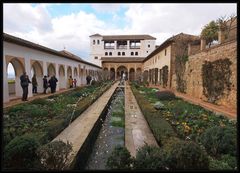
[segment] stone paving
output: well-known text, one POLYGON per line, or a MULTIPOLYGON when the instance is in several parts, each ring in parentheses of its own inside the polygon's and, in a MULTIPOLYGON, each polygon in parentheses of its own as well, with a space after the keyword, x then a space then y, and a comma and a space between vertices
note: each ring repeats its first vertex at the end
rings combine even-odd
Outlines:
POLYGON ((162 88, 161 86, 153 85, 149 85, 149 87, 158 88, 162 91, 166 90, 170 90, 170 91, 174 92, 174 94, 178 97, 182 98, 183 100, 187 101, 196 105, 198 105, 204 108, 219 114, 222 114, 226 116, 231 119, 236 119, 237 115, 237 110, 230 109, 226 107, 222 106, 215 105, 204 101, 200 99, 194 98, 188 95, 181 93, 168 89, 162 88))
POLYGON ((145 144, 151 145, 158 146, 158 145, 143 115, 128 83, 126 81, 125 90, 125 145, 127 149, 128 149, 132 156, 136 157, 136 153, 138 148, 142 147, 145 144))
POLYGON ((102 112, 117 87, 119 82, 117 82, 100 97, 89 107, 76 119, 66 128, 52 141, 61 140, 64 142, 68 142, 67 141, 71 143, 73 148, 73 152, 71 154, 68 165, 69 164, 70 165, 80 149, 87 137, 90 132, 91 131, 102 112))

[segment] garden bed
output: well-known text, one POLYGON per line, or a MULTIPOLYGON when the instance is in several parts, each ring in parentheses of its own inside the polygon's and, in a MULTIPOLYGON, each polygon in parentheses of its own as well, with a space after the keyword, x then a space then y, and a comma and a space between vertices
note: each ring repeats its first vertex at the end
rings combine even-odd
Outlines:
MULTIPOLYGON (((21 169, 21 164, 17 165, 10 162, 15 158, 10 154, 14 148, 10 148, 12 142, 18 143, 18 138, 22 136, 31 135, 41 146, 49 142, 53 139, 65 128, 85 110, 111 86, 113 82, 104 82, 104 83, 88 86, 82 88, 78 88, 71 91, 56 95, 49 96, 48 98, 42 99, 37 99, 32 101, 28 103, 25 103, 8 108, 4 109, 3 133, 4 153, 4 167, 9 168, 21 169)), ((32 168, 25 167, 22 165, 25 169, 30 169, 32 168)))
POLYGON ((236 169, 236 138, 237 140, 236 131, 236 121, 228 119, 228 118, 222 115, 218 115, 199 106, 191 104, 179 98, 174 98, 166 96, 160 96, 158 89, 151 88, 147 88, 143 86, 134 84, 132 87, 133 92, 144 115, 154 135, 160 146, 164 146, 172 136, 184 141, 192 141, 198 144, 203 150, 207 151, 209 159, 209 169, 215 170, 230 169, 236 169), (157 102, 161 105, 161 109, 157 110, 154 107, 157 102))

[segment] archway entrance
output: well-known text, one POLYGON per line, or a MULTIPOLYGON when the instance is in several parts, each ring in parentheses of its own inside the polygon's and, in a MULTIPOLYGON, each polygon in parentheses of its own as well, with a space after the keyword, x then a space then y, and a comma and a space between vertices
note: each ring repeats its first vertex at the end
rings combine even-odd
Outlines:
POLYGON ((117 69, 117 80, 120 80, 123 75, 124 72, 126 76, 126 81, 128 77, 128 72, 126 67, 124 66, 119 66, 117 69))
POLYGON ((41 64, 37 61, 36 61, 32 64, 31 75, 31 79, 30 79, 31 81, 34 74, 36 75, 37 82, 38 84, 37 88, 37 92, 43 92, 43 70, 41 64))
POLYGON ((52 64, 51 63, 48 67, 48 73, 49 77, 50 77, 54 75, 56 75, 56 71, 54 65, 52 64))
POLYGON ((23 73, 25 70, 23 64, 16 58, 12 58, 7 65, 8 85, 9 96, 9 100, 16 99, 14 98, 21 97, 22 95, 22 90, 20 82, 20 77, 23 73))
POLYGON ((110 80, 115 80, 115 70, 116 69, 112 68, 110 70, 110 80))
POLYGON ((59 68, 59 88, 60 90, 66 88, 65 73, 63 65, 62 64, 59 68))
POLYGON ((129 79, 130 81, 134 81, 135 79, 135 71, 132 67, 129 72, 129 79))

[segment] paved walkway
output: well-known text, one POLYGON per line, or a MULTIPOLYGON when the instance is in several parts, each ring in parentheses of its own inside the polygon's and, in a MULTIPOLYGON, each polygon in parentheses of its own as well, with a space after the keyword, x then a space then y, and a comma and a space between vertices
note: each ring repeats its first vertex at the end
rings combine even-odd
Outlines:
POLYGON ((75 157, 82 146, 88 135, 91 131, 103 110, 117 87, 119 82, 117 82, 100 97, 87 109, 76 119, 56 137, 53 141, 58 140, 63 140, 61 141, 67 142, 67 141, 71 143, 73 147, 73 152, 72 152, 68 163, 66 164, 70 166, 75 157))
POLYGON ((142 146, 146 143, 149 145, 159 146, 158 145, 143 115, 128 83, 126 81, 125 84, 125 145, 131 154, 132 156, 136 157, 136 152, 138 148, 142 146))
MULTIPOLYGON (((22 102, 21 97, 16 97, 8 102, 3 104, 3 108, 5 108, 13 106, 21 103, 25 103, 39 98, 44 98, 49 97, 49 96, 58 94, 63 93, 67 91, 69 91, 74 89, 76 88, 70 88, 68 89, 62 89, 52 94, 52 93, 43 94, 43 93, 34 94, 33 97, 28 97, 28 101, 23 101, 22 102)), ((79 87, 81 87, 85 86, 83 85, 81 86, 79 87)))
POLYGON ((181 98, 186 101, 187 101, 196 105, 199 105, 204 108, 214 112, 217 113, 222 114, 226 116, 231 119, 236 119, 237 115, 237 110, 235 110, 222 106, 215 105, 204 101, 200 99, 192 97, 188 95, 169 89, 162 88, 161 86, 151 85, 149 85, 149 87, 158 88, 162 91, 165 90, 169 90, 175 93, 176 96, 181 98))

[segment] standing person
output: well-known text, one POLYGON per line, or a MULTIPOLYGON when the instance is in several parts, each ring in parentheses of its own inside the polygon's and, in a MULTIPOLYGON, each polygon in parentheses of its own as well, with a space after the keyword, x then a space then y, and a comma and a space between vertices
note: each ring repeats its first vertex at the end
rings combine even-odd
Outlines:
POLYGON ((77 82, 76 77, 73 82, 74 84, 75 89, 76 88, 76 84, 77 82))
POLYGON ((51 90, 51 93, 55 93, 56 91, 56 86, 58 81, 56 77, 55 76, 54 74, 49 81, 50 86, 51 90))
POLYGON ((20 77, 21 85, 21 86, 23 90, 22 101, 29 101, 27 100, 28 94, 28 87, 29 83, 31 83, 28 77, 28 74, 27 76, 25 71, 20 77))
POLYGON ((92 79, 90 75, 89 74, 86 78, 87 82, 87 85, 89 85, 91 80, 92 79))
MULTIPOLYGON (((48 87, 50 87, 50 82, 49 84, 50 79, 50 75, 49 74, 47 75, 48 87)), ((48 89, 47 88, 47 93, 49 93, 48 89)))
POLYGON ((74 87, 73 86, 73 80, 71 75, 69 79, 68 78, 70 88, 74 87))
POLYGON ((46 74, 43 79, 43 84, 44 92, 42 93, 46 94, 46 91, 48 87, 48 82, 46 74))
POLYGON ((37 84, 36 74, 34 74, 32 78, 32 84, 33 88, 32 89, 32 93, 37 93, 37 89, 38 83, 37 84))

